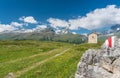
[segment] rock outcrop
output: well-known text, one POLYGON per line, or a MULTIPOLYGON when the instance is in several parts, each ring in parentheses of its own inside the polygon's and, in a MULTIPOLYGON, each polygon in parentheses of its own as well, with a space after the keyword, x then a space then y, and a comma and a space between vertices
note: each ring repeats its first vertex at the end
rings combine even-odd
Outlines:
POLYGON ((104 44, 100 47, 102 48, 98 50, 92 49, 90 49, 85 52, 81 58, 80 62, 78 64, 77 73, 76 71, 75 78, 120 78, 120 39, 116 37, 115 39, 115 43, 113 48, 109 49, 104 45, 106 44, 104 44))

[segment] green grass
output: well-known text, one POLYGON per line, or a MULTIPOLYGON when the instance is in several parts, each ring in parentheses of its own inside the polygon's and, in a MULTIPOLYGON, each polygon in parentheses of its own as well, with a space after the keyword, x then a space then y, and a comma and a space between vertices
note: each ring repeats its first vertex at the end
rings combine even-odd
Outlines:
POLYGON ((88 44, 86 43, 77 45, 65 43, 55 42, 31 41, 0 41, 0 78, 4 78, 7 74, 11 72, 12 72, 15 76, 16 72, 24 70, 29 68, 29 67, 33 66, 39 62, 43 61, 44 60, 49 59, 45 62, 33 68, 32 69, 21 74, 18 78, 74 78, 74 75, 77 68, 77 65, 80 60, 80 58, 85 51, 86 50, 90 48, 100 48, 102 42, 101 42, 97 44, 88 44), (67 51, 63 54, 54 58, 50 59, 49 58, 56 56, 58 54, 59 54, 67 49, 69 48, 71 49, 67 51))

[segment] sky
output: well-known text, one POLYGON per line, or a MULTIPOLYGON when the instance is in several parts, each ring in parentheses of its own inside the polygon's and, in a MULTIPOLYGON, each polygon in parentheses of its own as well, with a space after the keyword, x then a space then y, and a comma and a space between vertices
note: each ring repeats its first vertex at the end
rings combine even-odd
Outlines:
POLYGON ((0 0, 0 32, 11 31, 25 30, 26 32, 30 32, 37 29, 43 29, 49 26, 49 27, 53 27, 56 31, 57 32, 62 31, 59 29, 68 27, 71 30, 76 30, 76 31, 82 28, 89 30, 93 30, 98 29, 109 27, 115 24, 120 24, 120 2, 119 0, 0 0))

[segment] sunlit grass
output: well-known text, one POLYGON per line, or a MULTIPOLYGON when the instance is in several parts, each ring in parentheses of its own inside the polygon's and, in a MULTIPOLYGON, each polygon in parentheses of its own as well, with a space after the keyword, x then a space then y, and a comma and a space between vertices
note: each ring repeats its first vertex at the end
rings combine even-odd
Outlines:
POLYGON ((69 48, 71 49, 66 52, 66 53, 59 56, 44 63, 32 69, 31 70, 24 73, 19 77, 21 78, 74 78, 74 76, 77 66, 78 61, 79 63, 80 58, 85 51, 86 50, 90 48, 100 48, 102 42, 101 42, 97 44, 86 44, 88 43, 80 44, 78 45, 65 43, 55 42, 31 41, 0 41, 0 78, 2 78, 7 75, 7 74, 11 72, 15 73, 16 72, 25 69, 23 68, 27 68, 35 64, 36 63, 54 56, 69 48), (32 57, 30 57, 34 55, 35 55, 37 56, 32 57), (15 61, 14 62, 10 62, 13 61, 15 61), (16 61, 13 60, 18 60, 16 61), (50 52, 51 51, 53 52, 50 52), (38 54, 38 57, 37 55, 38 54))

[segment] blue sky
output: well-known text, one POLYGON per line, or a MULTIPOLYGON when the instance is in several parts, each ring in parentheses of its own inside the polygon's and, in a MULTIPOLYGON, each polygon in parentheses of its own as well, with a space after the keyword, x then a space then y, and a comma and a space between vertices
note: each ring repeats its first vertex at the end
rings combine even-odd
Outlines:
MULTIPOLYGON (((37 21, 37 23, 29 23, 27 26, 30 26, 26 28, 33 28, 33 24, 36 27, 40 25, 48 25, 48 24, 54 26, 52 27, 59 26, 58 23, 56 26, 55 24, 53 25, 53 21, 56 22, 61 22, 62 20, 62 24, 63 24, 69 21, 69 20, 73 20, 71 22, 76 19, 80 19, 84 17, 87 17, 87 13, 88 14, 96 10, 96 9, 107 8, 108 5, 116 5, 112 8, 116 9, 115 8, 119 9, 120 5, 120 1, 118 0, 0 0, 0 20, 1 24, 5 24, 3 25, 9 24, 9 25, 13 22, 22 23, 26 21, 22 20, 18 20, 23 17, 25 18, 30 16, 34 18, 33 19, 37 21), (53 20, 52 21, 52 22, 49 21, 53 20)), ((88 25, 81 24, 79 25, 84 25, 80 27, 87 26, 88 25)), ((26 26, 24 23, 23 25, 25 25, 26 26)), ((64 27, 66 26, 61 26, 64 27)), ((27 21, 26 23, 28 23, 27 21)), ((108 23, 107 25, 109 25, 108 23)), ((110 25, 112 25, 111 23, 110 25)), ((67 24, 66 25, 67 27, 67 24)))
POLYGON ((85 14, 97 8, 102 8, 107 6, 108 5, 115 4, 119 6, 120 5, 120 1, 118 0, 91 0, 93 1, 87 0, 0 0, 0 20, 4 22, 8 22, 9 20, 9 22, 13 20, 15 20, 22 16, 33 16, 37 19, 41 21, 44 21, 50 17, 63 19, 67 19, 80 16, 87 15, 85 14))

